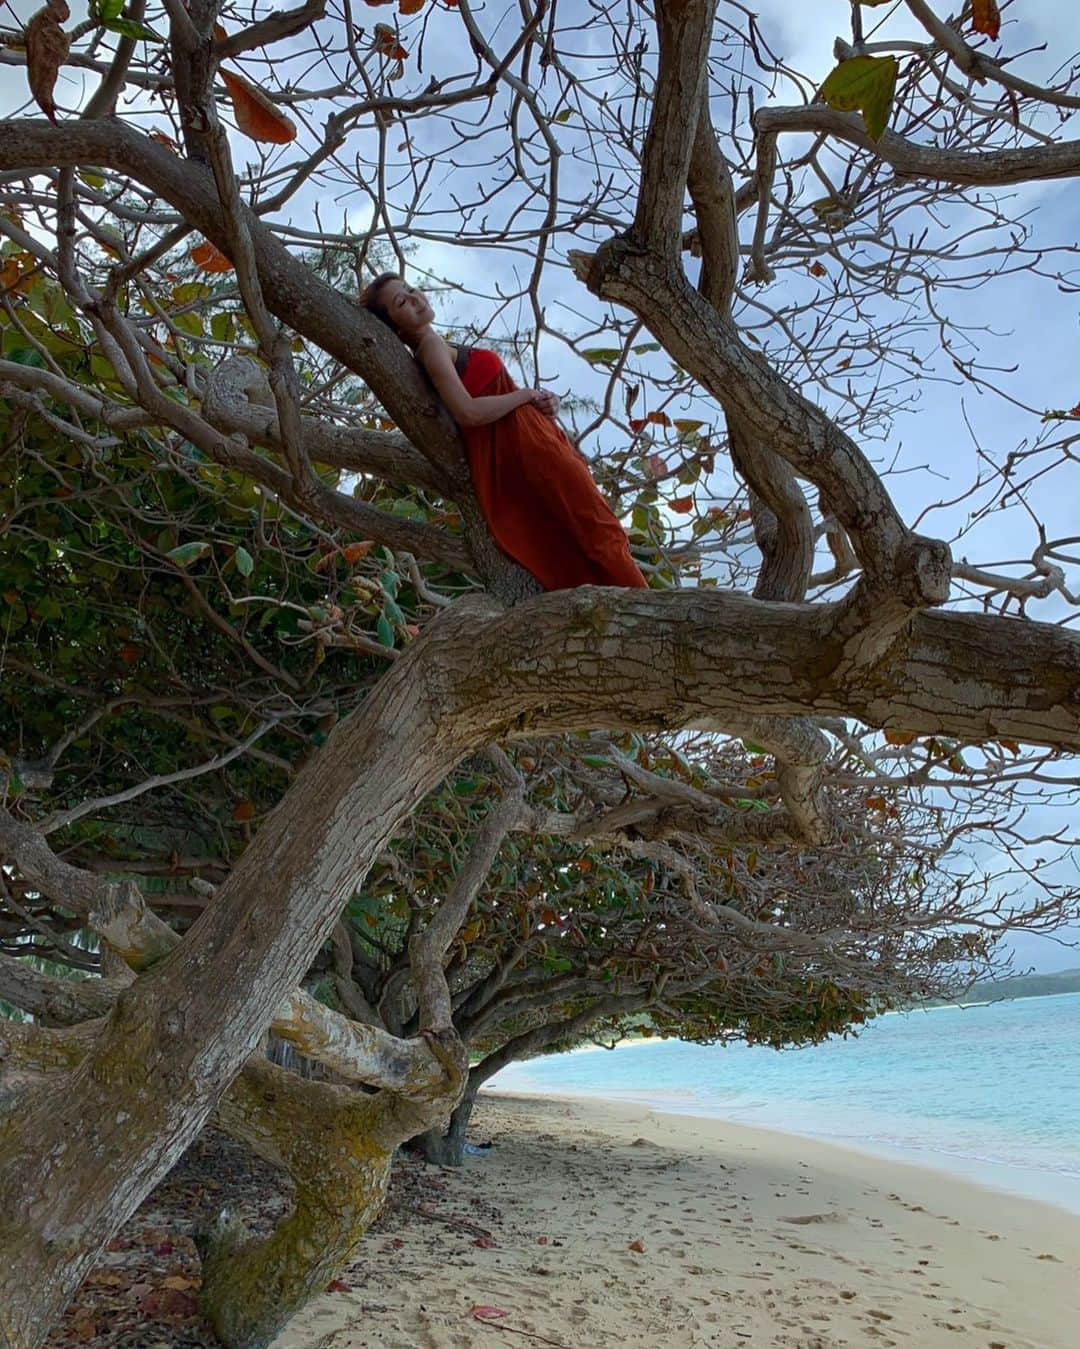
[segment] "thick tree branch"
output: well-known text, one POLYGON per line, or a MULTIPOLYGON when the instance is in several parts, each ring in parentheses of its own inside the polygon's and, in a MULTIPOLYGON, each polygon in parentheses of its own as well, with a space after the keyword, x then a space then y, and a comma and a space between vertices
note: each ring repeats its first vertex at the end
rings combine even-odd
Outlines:
POLYGON ((721 403, 730 418, 735 418, 786 459, 798 474, 817 485, 848 533, 874 591, 901 597, 912 608, 941 603, 948 595, 947 547, 909 532, 880 479, 859 447, 829 416, 794 389, 759 353, 752 351, 675 266, 619 237, 604 244, 594 256, 570 253, 571 264, 595 295, 625 304, 642 319, 674 359, 689 372, 721 403), (934 561, 920 564, 915 554, 924 554, 934 561))
POLYGON ((1080 174, 1080 139, 1048 145, 974 152, 919 145, 887 129, 876 143, 868 136, 861 114, 838 112, 821 103, 800 107, 768 107, 757 110, 754 123, 760 139, 785 132, 828 135, 870 152, 893 167, 898 175, 966 186, 994 187, 1032 181, 1074 177, 1080 174))
MULTIPOLYGON (((438 478, 427 459, 400 434, 340 426, 311 417, 300 419, 304 448, 314 462, 357 472, 368 472, 395 484, 439 490, 438 478)), ((233 356, 214 369, 208 377, 202 403, 203 416, 225 434, 240 434, 253 443, 264 444, 280 452, 280 433, 265 371, 249 357, 233 356)), ((9 363, 0 363, 0 376, 9 363)))
POLYGON ((634 239, 673 261, 677 256, 682 232, 683 205, 699 111, 702 105, 716 4, 714 0, 657 0, 656 21, 659 40, 659 58, 651 120, 642 155, 641 179, 632 231, 634 239))
POLYGON ((699 289, 725 322, 731 322, 731 306, 738 275, 739 247, 735 190, 729 166, 719 146, 712 126, 707 97, 702 97, 687 182, 697 221, 696 242, 702 261, 699 289))

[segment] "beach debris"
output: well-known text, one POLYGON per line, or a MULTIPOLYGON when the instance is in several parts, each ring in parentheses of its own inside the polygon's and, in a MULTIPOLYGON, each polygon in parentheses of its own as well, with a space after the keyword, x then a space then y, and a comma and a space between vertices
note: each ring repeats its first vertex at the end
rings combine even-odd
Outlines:
POLYGON ((491 1305, 476 1304, 471 1309, 469 1314, 475 1319, 481 1321, 492 1321, 506 1317, 510 1314, 507 1310, 491 1305))
POLYGON ((352 1291, 352 1286, 346 1282, 339 1279, 334 1279, 327 1285, 325 1290, 327 1293, 340 1292, 348 1292, 352 1291))
POLYGON ((491 1236, 482 1236, 475 1239, 471 1244, 482 1249, 489 1249, 497 1247, 497 1243, 491 1236))
POLYGON ((146 1316, 164 1319, 186 1319, 198 1315, 198 1308, 195 1298, 188 1292, 165 1286, 151 1289, 139 1302, 139 1308, 146 1316))
POLYGON ((629 1244, 628 1250, 638 1253, 643 1254, 645 1253, 645 1247, 643 1242, 639 1238, 629 1244))
POLYGON ((402 1211, 411 1212, 428 1220, 442 1223, 448 1226, 472 1233, 480 1237, 491 1237, 491 1231, 456 1215, 445 1215, 428 1206, 416 1205, 399 1205, 402 1211))

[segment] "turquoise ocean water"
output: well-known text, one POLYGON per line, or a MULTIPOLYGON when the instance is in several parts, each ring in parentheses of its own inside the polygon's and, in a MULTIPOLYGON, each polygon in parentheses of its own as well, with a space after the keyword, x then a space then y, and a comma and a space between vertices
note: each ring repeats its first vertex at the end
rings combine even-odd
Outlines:
POLYGON ((860 1036, 799 1050, 775 1051, 744 1046, 700 1046, 671 1041, 644 1041, 609 1051, 587 1049, 511 1065, 488 1084, 496 1090, 596 1096, 643 1102, 673 1113, 725 1118, 742 1124, 802 1134, 921 1165, 937 1166, 989 1186, 1044 1199, 1080 1213, 1080 993, 882 1016, 862 1029, 860 1036))

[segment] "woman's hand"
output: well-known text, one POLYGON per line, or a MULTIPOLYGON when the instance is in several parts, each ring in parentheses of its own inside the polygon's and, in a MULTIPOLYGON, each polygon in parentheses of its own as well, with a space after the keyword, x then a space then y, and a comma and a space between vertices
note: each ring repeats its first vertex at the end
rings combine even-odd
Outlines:
POLYGON ((530 390, 532 404, 545 415, 554 419, 558 413, 560 405, 560 400, 555 394, 547 390, 539 389, 530 390))

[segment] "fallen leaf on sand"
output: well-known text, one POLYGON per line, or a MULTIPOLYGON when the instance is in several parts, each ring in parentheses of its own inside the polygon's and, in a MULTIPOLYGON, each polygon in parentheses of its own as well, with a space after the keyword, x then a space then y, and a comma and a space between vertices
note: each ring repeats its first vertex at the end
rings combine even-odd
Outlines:
POLYGON ((328 1292, 344 1292, 351 1291, 351 1285, 339 1279, 335 1279, 328 1284, 325 1291, 328 1292))
POLYGON ((644 1243, 639 1239, 629 1244, 628 1249, 634 1252, 644 1254, 645 1250, 644 1243))
POLYGON ((154 1317, 186 1319, 197 1314, 196 1300, 190 1293, 176 1289, 161 1287, 153 1290, 140 1301, 139 1308, 147 1316, 154 1317))
POLYGON ((504 1309, 494 1306, 477 1304, 472 1307, 469 1314, 475 1319, 482 1321, 487 1321, 496 1320, 508 1316, 509 1312, 504 1309))
POLYGON ((163 1283, 164 1288, 181 1291, 185 1291, 199 1286, 199 1281, 180 1275, 174 1275, 165 1279, 163 1283))
POLYGON ((474 1240, 472 1244, 483 1249, 488 1249, 496 1247, 497 1243, 493 1238, 484 1236, 474 1240))

